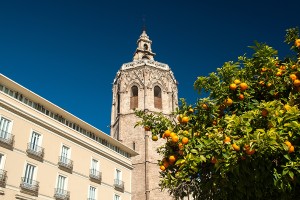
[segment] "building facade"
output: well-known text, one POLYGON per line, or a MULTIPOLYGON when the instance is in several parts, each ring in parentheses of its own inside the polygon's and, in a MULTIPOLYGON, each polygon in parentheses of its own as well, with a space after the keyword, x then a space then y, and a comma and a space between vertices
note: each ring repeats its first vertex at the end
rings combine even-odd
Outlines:
POLYGON ((108 200, 132 200, 132 173, 133 167, 131 157, 136 156, 137 152, 130 148, 73 115, 13 81, 1 74, 0 75, 0 199, 7 200, 19 199, 20 200, 33 200, 37 199, 44 200, 52 199, 63 200, 71 199, 74 200, 84 200, 82 199, 95 200, 99 199, 108 200))
POLYGON ((134 110, 136 109, 156 113, 162 113, 170 117, 178 105, 178 99, 177 82, 170 68, 167 64, 161 63, 154 60, 155 53, 153 53, 151 48, 152 42, 144 29, 137 42, 137 48, 134 54, 133 61, 122 65, 115 78, 113 84, 113 97, 111 119, 111 136, 120 141, 127 146, 137 151, 139 155, 132 158, 133 165, 132 194, 132 200, 163 200, 172 199, 167 192, 161 192, 159 186, 159 169, 157 160, 161 159, 156 150, 165 141, 159 140, 155 142, 151 140, 151 132, 145 130, 141 127, 134 127, 136 123, 139 119, 135 116, 134 110))

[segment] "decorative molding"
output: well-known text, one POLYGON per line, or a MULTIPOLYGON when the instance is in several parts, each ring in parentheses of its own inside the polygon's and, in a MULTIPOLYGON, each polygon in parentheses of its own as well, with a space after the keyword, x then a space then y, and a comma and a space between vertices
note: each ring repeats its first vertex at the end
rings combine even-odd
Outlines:
POLYGON ((158 62, 153 60, 141 59, 143 60, 137 60, 132 62, 126 63, 122 65, 121 70, 123 70, 135 68, 141 66, 146 65, 161 69, 165 70, 169 70, 170 69, 168 65, 163 63, 158 62))

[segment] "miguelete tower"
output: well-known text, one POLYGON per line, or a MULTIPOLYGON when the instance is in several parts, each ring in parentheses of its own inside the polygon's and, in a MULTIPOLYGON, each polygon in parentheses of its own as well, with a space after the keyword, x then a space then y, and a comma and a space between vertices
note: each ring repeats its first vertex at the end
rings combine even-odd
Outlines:
POLYGON ((134 109, 157 113, 161 112, 167 116, 171 115, 178 105, 178 97, 177 82, 171 70, 167 64, 161 63, 154 60, 155 53, 152 52, 152 42, 144 29, 137 42, 137 48, 134 54, 132 62, 123 64, 117 73, 113 83, 113 93, 111 119, 111 127, 110 132, 111 136, 137 151, 139 155, 132 158, 134 168, 132 176, 132 200, 165 200, 172 199, 167 192, 161 192, 159 186, 159 167, 156 162, 160 158, 156 150, 164 141, 161 139, 155 142, 151 140, 151 131, 146 131, 141 127, 133 128, 139 119, 135 116, 134 109))

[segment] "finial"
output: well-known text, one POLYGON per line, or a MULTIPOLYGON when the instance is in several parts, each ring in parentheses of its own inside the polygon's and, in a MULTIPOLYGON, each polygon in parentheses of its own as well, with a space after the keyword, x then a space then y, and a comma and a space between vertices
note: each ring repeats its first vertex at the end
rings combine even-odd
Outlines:
POLYGON ((142 19, 143 21, 143 29, 141 30, 146 31, 146 16, 144 14, 142 19))

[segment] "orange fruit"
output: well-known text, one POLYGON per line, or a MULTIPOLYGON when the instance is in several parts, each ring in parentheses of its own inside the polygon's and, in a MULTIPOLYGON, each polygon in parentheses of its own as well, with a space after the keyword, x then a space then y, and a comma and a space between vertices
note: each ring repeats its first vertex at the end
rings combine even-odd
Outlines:
POLYGON ((178 147, 180 150, 183 149, 183 145, 184 144, 180 143, 179 142, 178 147))
POLYGON ((146 131, 150 131, 150 127, 149 126, 145 126, 144 129, 146 131))
POLYGON ((232 146, 235 151, 239 151, 240 149, 240 148, 237 144, 233 143, 235 144, 232 144, 232 146))
POLYGON ((245 83, 241 83, 240 85, 240 89, 243 91, 247 89, 248 89, 248 85, 245 83))
POLYGON ((261 70, 261 72, 266 72, 267 70, 268 69, 263 67, 261 70))
POLYGON ((170 133, 170 137, 172 137, 176 136, 176 133, 172 132, 170 133))
POLYGON ((297 68, 296 65, 294 65, 290 68, 292 69, 296 69, 297 68))
POLYGON ((280 70, 285 70, 286 68, 286 66, 282 65, 281 67, 280 65, 280 70))
POLYGON ((183 117, 182 118, 181 123, 187 123, 189 121, 189 117, 185 116, 183 117))
POLYGON ((177 143, 179 139, 177 135, 174 135, 172 138, 172 142, 175 143, 177 143))
POLYGON ((240 94, 239 97, 240 100, 244 100, 244 95, 242 94, 240 94))
POLYGON ((271 85, 273 84, 269 83, 268 82, 267 87, 271 87, 271 85))
POLYGON ((169 161, 170 163, 174 163, 176 160, 175 156, 174 155, 170 155, 172 156, 169 156, 169 161))
POLYGON ((171 133, 171 131, 170 130, 166 130, 164 133, 165 137, 169 137, 171 133))
POLYGON ((289 149, 292 145, 291 142, 287 141, 283 142, 288 146, 289 149))
POLYGON ((214 164, 217 162, 217 159, 214 157, 211 158, 211 163, 214 164))
POLYGON ((236 85, 240 84, 241 81, 239 79, 235 79, 234 82, 236 85))
POLYGON ((268 111, 269 110, 263 109, 261 114, 262 114, 263 117, 266 117, 268 115, 268 111))
POLYGON ((300 86, 300 80, 299 79, 295 79, 293 84, 295 84, 293 85, 297 87, 300 86))
POLYGON ((189 112, 192 113, 194 112, 193 108, 189 108, 189 112))
POLYGON ((260 81, 259 84, 262 86, 265 84, 264 81, 260 81))
POLYGON ((291 109, 291 105, 290 107, 287 103, 286 105, 284 105, 285 110, 287 111, 291 109))
POLYGON ((161 164, 160 169, 163 171, 165 171, 166 168, 162 165, 161 164))
POLYGON ((183 137, 182 140, 182 144, 187 144, 189 140, 187 137, 183 137))
POLYGON ((282 76, 282 72, 280 71, 279 70, 276 74, 276 76, 282 76))
POLYGON ((300 39, 296 39, 295 41, 295 45, 296 47, 300 47, 300 39))
POLYGON ((224 140, 224 143, 229 143, 231 141, 230 137, 226 136, 224 140))
POLYGON ((228 98, 224 100, 224 104, 227 106, 231 106, 233 102, 232 99, 228 98))
POLYGON ((152 138, 153 141, 157 141, 158 140, 158 136, 157 135, 153 135, 152 138))
POLYGON ((255 149, 250 150, 250 146, 248 145, 243 146, 245 147, 245 150, 248 155, 251 155, 255 153, 255 149))
POLYGON ((162 138, 165 139, 166 138, 165 133, 163 133, 162 138))
POLYGON ((293 153, 294 151, 294 146, 290 146, 289 151, 288 149, 288 153, 293 153))
POLYGON ((297 79, 297 76, 294 74, 290 74, 290 77, 293 81, 297 79))
POLYGON ((217 121, 215 120, 211 123, 215 126, 217 125, 217 121))
POLYGON ((203 105, 202 103, 202 108, 206 110, 208 110, 208 105, 204 103, 203 105))
POLYGON ((166 169, 169 165, 169 164, 165 159, 163 162, 163 165, 166 169))
POLYGON ((237 86, 235 83, 231 83, 233 84, 230 84, 229 88, 232 90, 234 90, 238 87, 237 86))

